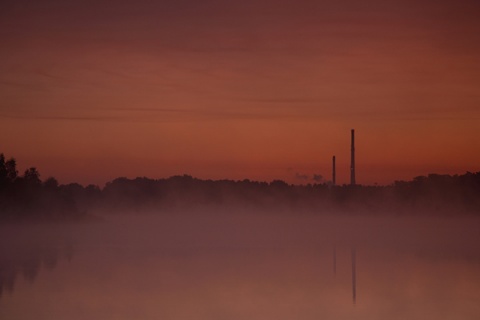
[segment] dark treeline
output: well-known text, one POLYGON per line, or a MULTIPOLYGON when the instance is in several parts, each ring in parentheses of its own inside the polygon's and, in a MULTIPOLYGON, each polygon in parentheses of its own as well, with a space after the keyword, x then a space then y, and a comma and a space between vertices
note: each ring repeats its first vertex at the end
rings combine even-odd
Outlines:
POLYGON ((291 185, 279 180, 268 183, 246 180, 239 181, 227 180, 200 180, 187 175, 160 179, 139 178, 133 179, 119 178, 107 183, 103 189, 93 185, 85 187, 75 183, 61 186, 53 177, 41 182, 39 172, 34 168, 27 169, 23 175, 18 175, 14 159, 5 160, 3 153, 0 157, 0 211, 2 218, 65 218, 86 216, 85 213, 126 211, 131 212, 154 210, 188 209, 201 207, 248 208, 268 211, 275 210, 298 212, 305 211, 321 213, 345 213, 448 214, 452 215, 466 213, 480 214, 480 172, 461 175, 443 175, 433 174, 417 177, 410 181, 398 181, 388 186, 333 186, 326 184, 291 185))
POLYGON ((445 214, 452 215, 466 213, 480 214, 480 173, 468 173, 461 175, 443 175, 433 174, 417 177, 410 181, 398 181, 388 186, 354 186, 346 185, 333 187, 327 183, 321 184, 291 185, 279 180, 268 183, 245 180, 241 181, 223 180, 200 180, 187 175, 155 180, 146 178, 127 179, 119 178, 107 183, 94 202, 105 209, 116 210, 124 208, 140 211, 151 208, 179 208, 195 206, 223 206, 255 208, 263 210, 279 210, 296 212, 341 213, 445 214))
POLYGON ((11 158, 7 160, 3 154, 0 154, 0 218, 3 220, 11 220, 54 219, 77 218, 83 215, 78 209, 73 194, 68 186, 60 186, 56 179, 51 177, 43 181, 40 178, 40 174, 34 166, 24 171, 23 175, 19 175, 15 159, 11 158))

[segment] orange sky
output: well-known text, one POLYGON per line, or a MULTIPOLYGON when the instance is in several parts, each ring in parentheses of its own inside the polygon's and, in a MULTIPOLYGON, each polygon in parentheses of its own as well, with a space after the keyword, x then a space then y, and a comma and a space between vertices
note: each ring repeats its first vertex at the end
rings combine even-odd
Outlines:
POLYGON ((113 7, 110 1, 51 0, 45 1, 5 0, 0 5, 0 152, 17 158, 20 168, 36 166, 44 178, 53 175, 62 183, 73 182, 102 184, 118 176, 158 178, 187 173, 200 178, 269 180, 282 179, 294 183, 312 182, 312 174, 321 174, 329 181, 332 155, 337 156, 337 183, 348 183, 349 176, 350 128, 356 128, 357 156, 357 182, 363 184, 385 184, 427 173, 461 173, 480 170, 480 4, 476 1, 377 1, 249 0, 236 2, 215 0, 123 1, 113 7))

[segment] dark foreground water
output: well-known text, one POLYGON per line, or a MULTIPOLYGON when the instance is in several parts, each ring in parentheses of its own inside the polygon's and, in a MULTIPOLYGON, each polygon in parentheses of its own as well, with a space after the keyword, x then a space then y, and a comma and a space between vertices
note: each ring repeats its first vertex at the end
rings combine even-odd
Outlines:
POLYGON ((107 216, 105 222, 73 225, 2 226, 0 237, 0 319, 257 319, 261 320, 300 319, 480 319, 480 220, 473 218, 415 218, 333 217, 257 215, 240 213, 210 214, 199 213, 190 215, 107 216))

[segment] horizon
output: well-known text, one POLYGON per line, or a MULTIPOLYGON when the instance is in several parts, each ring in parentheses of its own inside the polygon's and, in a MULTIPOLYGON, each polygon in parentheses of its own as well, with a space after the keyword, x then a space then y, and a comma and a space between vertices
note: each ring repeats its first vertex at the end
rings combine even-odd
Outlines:
POLYGON ((101 185, 120 176, 158 178, 186 174, 202 179, 218 179, 263 181, 282 180, 292 184, 313 183, 314 174, 331 181, 331 157, 336 155, 337 185, 348 184, 350 175, 350 129, 356 129, 356 181, 362 185, 385 185, 431 173, 452 175, 480 171, 480 141, 478 131, 480 96, 480 3, 470 0, 377 1, 313 1, 273 0, 230 2, 211 0, 200 3, 192 1, 125 1, 112 6, 108 1, 50 0, 32 2, 27 0, 6 0, 0 5, 0 41, 4 44, 0 54, 0 149, 6 156, 17 158, 20 170, 35 166, 45 178, 52 176, 63 184, 72 182, 101 185))
MULTIPOLYGON (((103 189, 107 184, 113 182, 114 180, 124 178, 130 180, 140 179, 159 180, 167 180, 176 177, 183 177, 187 176, 198 180, 205 181, 209 180, 214 181, 227 181, 240 182, 246 180, 253 182, 270 184, 275 181, 282 181, 290 185, 298 186, 317 185, 331 185, 332 183, 331 176, 330 178, 322 176, 312 176, 304 175, 295 178, 298 181, 291 181, 278 178, 273 178, 269 180, 251 179, 247 177, 235 179, 231 178, 204 178, 186 173, 173 174, 168 176, 156 177, 137 175, 128 176, 124 175, 120 175, 112 178, 101 183, 96 183, 77 181, 62 181, 52 175, 43 175, 41 168, 34 165, 22 167, 16 157, 5 154, 1 152, 0 153, 4 155, 6 160, 15 159, 19 176, 23 175, 24 171, 32 167, 37 169, 40 177, 41 181, 45 181, 50 178, 54 178, 58 181, 60 185, 79 184, 85 187, 89 185, 94 185, 103 189)), ((471 173, 478 173, 475 171, 467 171, 454 173, 446 173, 432 172, 421 174, 405 179, 396 179, 389 183, 383 184, 375 183, 371 184, 357 183, 354 185, 365 187, 386 187, 402 181, 406 182, 411 181, 418 177, 427 177, 431 175, 438 175, 459 176, 471 173)), ((350 182, 343 182, 341 183, 335 183, 337 187, 349 186, 350 182)))

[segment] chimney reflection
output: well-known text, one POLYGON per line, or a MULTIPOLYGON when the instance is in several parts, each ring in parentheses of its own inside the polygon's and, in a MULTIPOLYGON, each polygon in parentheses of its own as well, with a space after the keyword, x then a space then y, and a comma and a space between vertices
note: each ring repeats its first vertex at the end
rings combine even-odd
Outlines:
POLYGON ((352 294, 353 304, 356 304, 356 250, 354 249, 352 249, 352 294))
POLYGON ((335 277, 336 275, 336 262, 337 264, 336 259, 336 247, 334 244, 333 251, 333 273, 335 277))

